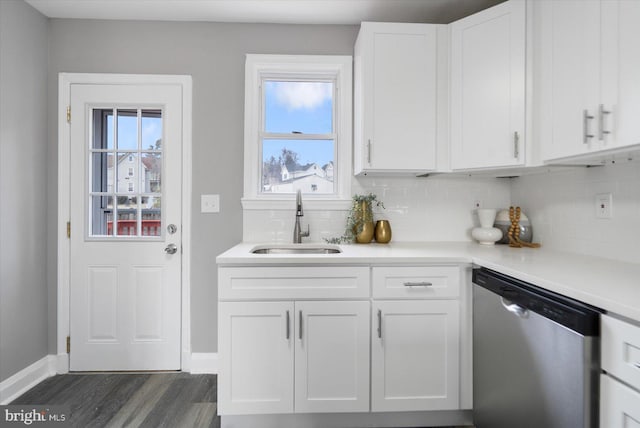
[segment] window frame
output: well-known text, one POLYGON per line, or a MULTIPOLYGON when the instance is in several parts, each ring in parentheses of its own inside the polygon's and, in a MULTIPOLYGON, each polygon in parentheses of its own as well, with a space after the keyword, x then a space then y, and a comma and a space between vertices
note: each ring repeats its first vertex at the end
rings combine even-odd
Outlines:
POLYGON ((242 203, 244 209, 289 209, 295 195, 281 193, 271 194, 261 192, 262 178, 262 141, 264 122, 262 81, 266 79, 330 79, 334 81, 334 120, 333 131, 335 135, 334 162, 334 194, 304 194, 306 208, 313 209, 348 208, 351 198, 352 154, 352 57, 345 55, 274 55, 248 54, 246 58, 245 71, 245 121, 244 144, 244 195, 242 203))

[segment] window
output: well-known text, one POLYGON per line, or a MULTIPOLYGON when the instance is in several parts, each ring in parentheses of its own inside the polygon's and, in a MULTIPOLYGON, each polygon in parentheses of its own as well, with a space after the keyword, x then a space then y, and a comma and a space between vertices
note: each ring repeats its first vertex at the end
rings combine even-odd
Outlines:
POLYGON ((272 202, 291 200, 298 189, 315 200, 346 200, 350 198, 351 155, 351 56, 302 56, 248 55, 246 65, 245 112, 245 191, 242 206, 276 207, 272 202))
POLYGON ((162 197, 161 184, 163 151, 162 146, 162 113, 161 109, 95 108, 92 112, 92 125, 93 131, 89 140, 89 155, 88 159, 90 175, 89 194, 89 237, 101 239, 125 236, 147 236, 151 238, 161 236, 161 205, 162 197))

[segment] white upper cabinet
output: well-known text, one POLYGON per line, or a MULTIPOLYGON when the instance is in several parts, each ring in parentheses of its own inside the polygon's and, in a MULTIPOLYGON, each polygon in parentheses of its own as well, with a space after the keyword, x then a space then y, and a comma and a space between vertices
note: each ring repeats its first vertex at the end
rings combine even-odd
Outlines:
POLYGON ((446 118, 443 114, 446 110, 437 108, 439 103, 446 103, 446 71, 447 39, 446 26, 427 24, 374 23, 364 22, 361 26, 354 52, 354 173, 420 173, 436 170, 437 143, 440 138, 445 138, 446 118))
POLYGON ((640 123, 637 119, 637 113, 640 109, 640 56, 637 43, 640 38, 640 2, 633 0, 566 0, 562 1, 543 1, 535 4, 539 9, 540 22, 536 28, 540 42, 540 88, 541 93, 540 118, 540 139, 543 161, 564 161, 574 158, 589 158, 640 143, 640 123))
POLYGON ((525 49, 526 43, 525 2, 521 0, 511 0, 450 24, 451 36, 451 125, 450 132, 451 166, 453 170, 510 167, 525 165, 525 49))

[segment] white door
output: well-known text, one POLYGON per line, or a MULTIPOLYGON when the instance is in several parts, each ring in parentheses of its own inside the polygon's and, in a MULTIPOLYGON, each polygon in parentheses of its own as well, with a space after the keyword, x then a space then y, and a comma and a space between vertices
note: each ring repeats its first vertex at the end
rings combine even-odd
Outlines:
POLYGON ((338 301, 316 302, 295 302, 296 317, 295 356, 295 413, 331 412, 365 412, 369 410, 369 310, 370 305, 368 301, 338 301))
POLYGON ((176 370, 181 368, 180 350, 181 340, 181 181, 182 92, 180 85, 130 85, 72 84, 70 91, 72 117, 70 123, 70 228, 70 371, 134 370, 176 370))
POLYGON ((451 24, 451 164, 453 169, 458 169, 512 166, 524 164, 525 98, 525 1, 509 1, 455 22, 451 24))
POLYGON ((459 302, 454 300, 413 300, 411 301, 383 301, 375 302, 373 308, 372 365, 372 411, 413 411, 450 410, 459 408, 459 302))
POLYGON ((218 412, 222 415, 233 414, 255 414, 292 413, 294 405, 293 391, 294 385, 293 314, 294 302, 221 302, 219 306, 219 319, 221 368, 219 378, 218 412))

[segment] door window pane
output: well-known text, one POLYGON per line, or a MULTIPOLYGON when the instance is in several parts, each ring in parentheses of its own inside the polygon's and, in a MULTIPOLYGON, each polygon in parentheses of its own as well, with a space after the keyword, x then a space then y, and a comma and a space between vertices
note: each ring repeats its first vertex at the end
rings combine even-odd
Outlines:
POLYGON ((138 154, 128 153, 118 153, 117 160, 117 175, 116 192, 129 192, 136 191, 138 178, 138 154), (132 175, 128 174, 130 170, 134 171, 132 175))
POLYGON ((144 193, 161 193, 162 163, 162 152, 153 152, 151 153, 142 153, 142 168, 144 172, 141 177, 142 181, 142 188, 144 193))
POLYGON ((117 113, 118 120, 117 121, 117 145, 120 150, 138 150, 138 123, 137 110, 128 110, 118 110, 117 113))
POLYGON ((159 237, 163 236, 161 202, 162 191, 161 182, 163 164, 162 133, 162 112, 158 109, 93 109, 92 139, 89 143, 89 207, 89 237, 159 237), (114 127, 113 121, 114 113, 118 120, 114 127))

